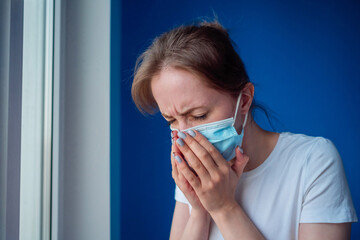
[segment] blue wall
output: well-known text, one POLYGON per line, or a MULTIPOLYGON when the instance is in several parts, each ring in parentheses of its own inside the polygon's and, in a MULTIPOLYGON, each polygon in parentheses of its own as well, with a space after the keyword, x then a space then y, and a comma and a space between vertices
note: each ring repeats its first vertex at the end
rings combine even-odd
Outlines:
MULTIPOLYGON (((117 44, 121 44, 121 80, 116 75, 116 68, 113 61, 112 82, 121 83, 121 88, 112 89, 112 93, 121 97, 112 99, 112 111, 121 111, 121 122, 112 117, 112 130, 115 137, 112 141, 112 147, 120 146, 120 138, 116 138, 116 134, 121 132, 121 167, 118 166, 120 153, 112 155, 112 173, 116 182, 112 182, 112 205, 121 204, 121 239, 168 239, 174 204, 174 184, 171 177, 170 152, 170 133, 166 123, 159 115, 144 117, 137 110, 132 102, 130 92, 133 70, 136 58, 151 42, 154 37, 167 30, 182 23, 188 23, 199 17, 217 14, 221 23, 230 30, 230 34, 238 46, 239 52, 244 61, 251 80, 255 83, 256 99, 271 109, 279 120, 274 122, 277 131, 288 131, 326 137, 333 141, 341 154, 356 209, 360 209, 359 173, 360 123, 360 16, 360 1, 279 1, 208 1, 172 0, 156 1, 122 0, 122 13, 113 18, 112 26, 122 25, 122 36, 112 37, 112 48, 117 44), (115 199, 121 192, 121 202, 115 199)), ((113 239, 119 239, 116 226, 120 226, 117 216, 120 212, 118 208, 114 208, 112 226, 113 239)), ((258 123, 269 130, 269 124, 260 112, 257 116, 258 123)), ((357 222, 352 231, 353 239, 360 239, 360 228, 357 222)), ((111 60, 120 63, 120 59, 111 60)))

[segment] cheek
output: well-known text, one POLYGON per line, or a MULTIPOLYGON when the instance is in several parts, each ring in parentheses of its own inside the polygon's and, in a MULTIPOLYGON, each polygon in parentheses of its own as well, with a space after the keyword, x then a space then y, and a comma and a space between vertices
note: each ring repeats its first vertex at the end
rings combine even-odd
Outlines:
POLYGON ((212 115, 213 120, 211 121, 217 121, 222 120, 233 117, 234 115, 234 107, 232 107, 229 103, 227 106, 221 107, 215 110, 213 114, 212 115))
POLYGON ((217 102, 214 108, 213 109, 213 117, 215 121, 217 121, 227 119, 233 117, 235 112, 236 104, 237 99, 235 99, 231 96, 227 95, 221 95, 223 96, 217 98, 217 102))

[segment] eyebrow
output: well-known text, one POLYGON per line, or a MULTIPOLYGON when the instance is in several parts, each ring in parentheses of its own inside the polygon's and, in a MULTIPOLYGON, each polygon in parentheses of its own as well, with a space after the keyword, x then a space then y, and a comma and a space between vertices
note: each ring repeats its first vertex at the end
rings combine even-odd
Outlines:
MULTIPOLYGON (((191 112, 192 112, 197 109, 203 108, 205 107, 193 107, 195 108, 191 108, 182 113, 181 113, 178 115, 184 116, 190 113, 191 112)), ((172 117, 167 115, 164 113, 161 114, 161 115, 166 118, 172 118, 172 117)))

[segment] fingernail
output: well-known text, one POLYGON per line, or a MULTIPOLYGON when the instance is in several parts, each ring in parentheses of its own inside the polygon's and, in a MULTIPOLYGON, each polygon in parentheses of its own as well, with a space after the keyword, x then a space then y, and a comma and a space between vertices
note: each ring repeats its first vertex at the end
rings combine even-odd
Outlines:
POLYGON ((186 137, 186 133, 185 135, 183 132, 178 132, 178 136, 183 139, 187 138, 186 137))
POLYGON ((190 136, 195 137, 196 135, 196 133, 192 130, 188 130, 187 132, 190 136))
POLYGON ((172 152, 172 155, 175 159, 175 154, 176 153, 172 152))
POLYGON ((181 163, 182 161, 180 157, 176 155, 175 158, 178 163, 181 163))
POLYGON ((184 144, 183 140, 179 138, 175 141, 181 146, 185 145, 184 144))
POLYGON ((238 146, 241 153, 243 153, 243 149, 239 146, 238 146))

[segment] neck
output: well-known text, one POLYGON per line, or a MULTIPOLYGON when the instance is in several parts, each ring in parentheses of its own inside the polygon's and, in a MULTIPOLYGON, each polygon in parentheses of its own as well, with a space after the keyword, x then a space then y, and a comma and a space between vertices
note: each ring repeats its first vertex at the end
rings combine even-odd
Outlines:
POLYGON ((251 115, 249 115, 249 118, 244 130, 245 130, 244 135, 242 147, 245 155, 249 156, 249 161, 244 170, 246 172, 254 169, 261 165, 267 158, 270 154, 274 148, 277 142, 280 133, 278 133, 267 131, 261 128, 253 119, 251 115))

